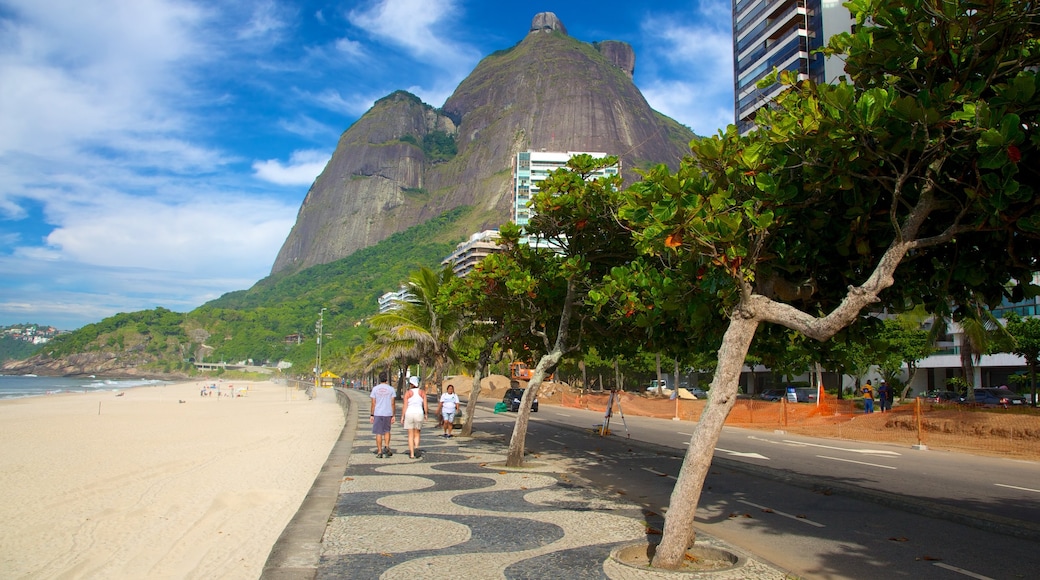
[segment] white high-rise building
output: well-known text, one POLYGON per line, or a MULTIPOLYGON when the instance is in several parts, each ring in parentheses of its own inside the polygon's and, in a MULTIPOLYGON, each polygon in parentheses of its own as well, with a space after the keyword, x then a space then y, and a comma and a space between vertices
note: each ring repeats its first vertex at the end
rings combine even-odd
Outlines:
MULTIPOLYGON (((577 155, 586 154, 596 158, 606 157, 607 153, 597 152, 566 152, 524 151, 518 153, 514 170, 514 195, 513 220, 517 225, 526 226, 533 214, 529 204, 534 194, 538 192, 540 182, 545 180, 551 172, 564 167, 571 158, 577 155)), ((603 168, 593 174, 593 178, 615 175, 620 172, 620 164, 603 168)), ((526 235, 521 238, 522 243, 531 243, 526 235)))
POLYGON ((836 58, 826 59, 813 51, 825 45, 834 34, 852 30, 854 21, 848 9, 842 6, 842 0, 733 0, 733 16, 735 121, 741 134, 745 134, 754 128, 754 113, 784 90, 783 86, 775 84, 763 90, 757 88, 756 83, 773 70, 797 72, 799 80, 811 80, 818 83, 833 82, 844 73, 844 62, 836 58))
POLYGON ((468 240, 457 245, 456 250, 442 261, 442 265, 452 264, 454 274, 459 277, 467 275, 474 267, 478 263, 490 254, 500 251, 498 244, 499 234, 498 230, 486 230, 472 235, 468 240))

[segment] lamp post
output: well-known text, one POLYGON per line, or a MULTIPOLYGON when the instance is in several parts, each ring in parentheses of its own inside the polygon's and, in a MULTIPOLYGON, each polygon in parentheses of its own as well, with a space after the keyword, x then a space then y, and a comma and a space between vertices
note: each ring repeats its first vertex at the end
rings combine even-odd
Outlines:
POLYGON ((322 308, 319 314, 319 319, 316 325, 317 345, 317 349, 315 371, 315 388, 320 387, 321 375, 321 354, 322 346, 323 324, 323 316, 326 308, 322 308))

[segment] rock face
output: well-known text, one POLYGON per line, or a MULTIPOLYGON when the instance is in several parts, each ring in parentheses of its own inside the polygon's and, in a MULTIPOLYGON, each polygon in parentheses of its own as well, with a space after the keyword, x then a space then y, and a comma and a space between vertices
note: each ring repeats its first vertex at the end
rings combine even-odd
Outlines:
POLYGON ((630 79, 633 77, 635 68, 635 55, 634 51, 630 45, 623 42, 609 40, 594 44, 600 52, 610 62, 627 73, 630 79))
POLYGON ((543 12, 535 15, 530 28, 530 32, 548 31, 558 31, 566 35, 567 31, 563 24, 553 12, 543 12))
POLYGON ((184 373, 162 373, 144 368, 149 364, 156 362, 157 358, 144 352, 85 352, 52 359, 46 355, 37 355, 25 360, 7 361, 0 368, 0 372, 7 374, 35 374, 43 376, 86 376, 95 375, 110 378, 143 378, 168 379, 185 378, 184 373))
POLYGON ((314 183, 300 208, 297 221, 275 260, 271 273, 288 273, 342 258, 460 205, 472 207, 468 216, 459 221, 458 239, 483 229, 496 228, 511 218, 513 164, 518 151, 531 150, 603 152, 620 157, 627 184, 636 179, 635 169, 663 162, 675 169, 695 135, 687 128, 652 110, 631 80, 635 57, 629 45, 611 40, 593 45, 566 36, 563 24, 551 13, 541 13, 532 20, 531 32, 517 45, 485 57, 438 111, 405 91, 385 96, 343 134, 328 165, 314 183), (425 138, 453 135, 458 150, 454 156, 434 156, 422 145, 425 138))

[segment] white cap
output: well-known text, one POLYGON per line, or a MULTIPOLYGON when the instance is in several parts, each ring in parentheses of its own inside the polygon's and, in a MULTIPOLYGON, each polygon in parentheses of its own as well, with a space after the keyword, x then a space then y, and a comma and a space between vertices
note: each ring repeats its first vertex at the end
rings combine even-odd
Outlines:
POLYGON ((419 377, 417 376, 410 376, 408 380, 411 385, 417 387, 418 387, 420 383, 419 377))

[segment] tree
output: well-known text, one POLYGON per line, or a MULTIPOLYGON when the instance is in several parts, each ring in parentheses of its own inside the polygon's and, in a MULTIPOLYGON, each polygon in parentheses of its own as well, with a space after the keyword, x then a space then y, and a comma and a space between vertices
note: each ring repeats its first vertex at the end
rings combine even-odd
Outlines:
POLYGON ((658 313, 676 307, 675 296, 693 294, 727 319, 708 402, 691 440, 671 498, 662 539, 653 561, 654 567, 677 568, 694 540, 694 515, 719 433, 735 401, 740 370, 760 324, 780 325, 816 340, 825 341, 872 309, 904 310, 916 304, 965 303, 973 295, 989 304, 1035 291, 1029 284, 1009 284, 1014 280, 1029 280, 1036 263, 1040 215, 1035 197, 1040 144, 1036 71, 1039 64, 1040 4, 1007 0, 853 0, 846 5, 856 14, 856 31, 833 37, 824 52, 845 57, 848 79, 833 85, 816 85, 782 72, 778 81, 790 88, 756 116, 757 131, 741 138, 733 126, 715 136, 691 143, 692 154, 674 174, 659 166, 629 191, 619 215, 634 229, 644 258, 638 263, 615 269, 605 282, 597 304, 625 316, 643 316, 644 329, 665 319, 658 313), (670 286, 683 289, 640 304, 627 297, 670 286), (656 281, 643 281, 656 268, 656 281))
POLYGON ((1037 367, 1040 363, 1040 318, 1023 318, 1015 313, 1010 313, 1007 317, 1006 329, 1013 339, 1013 343, 1008 351, 1025 358, 1029 368, 1033 407, 1037 407, 1037 390, 1036 373, 1037 367))
POLYGON ((540 354, 522 399, 510 442, 506 463, 510 466, 522 466, 531 403, 544 378, 552 373, 566 354, 580 350, 583 326, 592 322, 584 303, 588 290, 603 277, 610 267, 633 258, 633 245, 630 232, 619 223, 615 215, 621 178, 616 174, 593 178, 598 171, 617 164, 616 156, 597 159, 585 154, 571 157, 566 168, 555 171, 539 184, 540 190, 530 202, 535 213, 525 228, 532 245, 519 243, 520 229, 511 223, 501 227, 500 245, 505 250, 482 261, 484 291, 498 295, 498 302, 508 302, 517 314, 513 323, 527 327, 526 337, 510 336, 515 345, 523 344, 540 354))
POLYGON ((894 391, 897 385, 905 385, 900 398, 905 398, 908 389, 915 376, 918 362, 929 356, 934 350, 933 344, 929 339, 929 332, 920 328, 917 317, 898 317, 883 320, 875 342, 874 361, 878 366, 882 375, 894 391), (901 377, 902 365, 907 365, 908 376, 904 384, 901 377))
POLYGON ((410 358, 430 364, 433 369, 432 378, 439 391, 447 365, 456 358, 454 347, 467 328, 461 313, 457 310, 446 307, 442 292, 454 277, 452 269, 446 266, 437 272, 424 267, 410 275, 408 286, 409 296, 400 303, 400 308, 373 316, 370 320, 371 326, 378 331, 375 349, 367 351, 373 362, 402 358, 410 358))
POLYGON ((960 305, 941 305, 942 313, 934 316, 934 323, 929 335, 929 344, 934 345, 939 337, 947 334, 951 325, 955 323, 959 326, 961 333, 959 352, 962 374, 962 380, 958 386, 963 388, 968 401, 974 401, 974 388, 981 387, 975 383, 976 370, 982 355, 990 353, 992 349, 997 347, 1006 336, 1007 332, 979 297, 973 296, 960 305))

